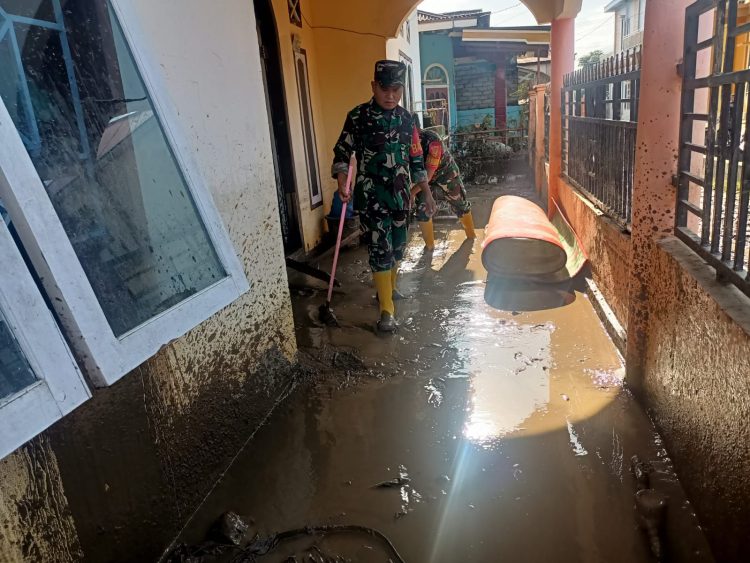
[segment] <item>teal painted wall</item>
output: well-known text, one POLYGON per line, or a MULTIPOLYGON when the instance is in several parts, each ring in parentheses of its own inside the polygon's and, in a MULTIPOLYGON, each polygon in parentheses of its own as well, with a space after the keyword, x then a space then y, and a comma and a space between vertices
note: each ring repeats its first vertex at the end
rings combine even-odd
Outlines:
POLYGON ((463 110, 457 110, 457 127, 464 127, 476 124, 481 124, 485 117, 489 115, 491 119, 491 126, 495 127, 495 107, 481 109, 463 110))
POLYGON ((512 129, 519 128, 521 120, 521 110, 520 106, 507 106, 507 128, 512 129))
MULTIPOLYGON (((451 38, 441 33, 425 32, 419 34, 421 67, 422 79, 424 79, 425 71, 433 64, 440 64, 445 68, 448 74, 449 84, 449 92, 450 120, 451 128, 455 128, 458 119, 456 107, 455 78, 455 74, 453 50, 453 43, 451 38)), ((424 83, 421 98, 424 101, 424 83)))

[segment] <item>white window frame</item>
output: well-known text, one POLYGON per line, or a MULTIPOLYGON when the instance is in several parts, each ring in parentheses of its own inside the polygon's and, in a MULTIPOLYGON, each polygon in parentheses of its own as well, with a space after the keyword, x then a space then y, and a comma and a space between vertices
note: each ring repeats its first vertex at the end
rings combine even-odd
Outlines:
POLYGON ((415 110, 414 96, 413 63, 411 58, 399 49, 399 60, 407 66, 407 81, 404 88, 402 103, 402 106, 410 112, 414 112, 415 110))
POLYGON ((195 160, 187 136, 181 128, 178 115, 170 100, 158 65, 141 50, 148 43, 138 24, 138 16, 131 1, 113 0, 111 4, 165 134, 166 139, 174 154, 218 258, 226 272, 226 277, 119 337, 114 334, 5 106, 0 104, 0 194, 24 245, 81 363, 95 386, 109 386, 157 353, 160 348, 189 331, 237 299, 250 288, 246 275, 195 160))
POLYGON ((423 110, 425 114, 429 103, 428 96, 428 92, 433 89, 441 89, 445 88, 447 91, 446 105, 447 119, 446 119, 448 131, 450 131, 452 126, 451 119, 451 100, 450 95, 451 93, 450 78, 446 67, 439 63, 432 63, 425 70, 422 77, 424 92, 424 97, 423 110), (426 80, 431 69, 437 67, 444 73, 445 80, 435 81, 426 80))
POLYGON ((308 182, 310 202, 310 209, 314 210, 323 204, 323 184, 319 165, 317 141, 312 101, 307 54, 305 49, 294 50, 295 73, 297 80, 297 89, 300 108, 300 120, 302 127, 302 141, 306 162, 306 166, 304 172, 308 182), (313 193, 313 178, 310 173, 310 167, 315 169, 317 176, 317 194, 313 193), (298 66, 301 61, 304 67, 304 75, 300 75, 298 66), (312 146, 308 146, 306 132, 311 136, 312 146), (309 123, 305 120, 305 107, 307 108, 309 123), (303 85, 307 95, 303 97, 303 85))
POLYGON ((4 222, 0 220, 0 308, 10 330, 38 380, 22 390, 7 397, 0 397, 0 460, 41 432, 92 396, 75 361, 21 256, 19 251, 4 222))

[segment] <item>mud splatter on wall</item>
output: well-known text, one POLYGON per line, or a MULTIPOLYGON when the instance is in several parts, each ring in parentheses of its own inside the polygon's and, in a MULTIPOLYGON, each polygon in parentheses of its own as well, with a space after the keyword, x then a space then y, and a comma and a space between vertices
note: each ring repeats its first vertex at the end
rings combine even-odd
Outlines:
POLYGON ((746 541, 750 520, 750 406, 750 319, 748 299, 734 288, 717 282, 711 270, 681 242, 671 237, 660 244, 653 266, 655 283, 649 294, 648 346, 645 352, 645 396, 672 452, 682 482, 699 514, 717 559, 721 561, 745 561, 750 555, 750 548, 746 541))
POLYGON ((64 494, 57 460, 47 437, 41 435, 0 462, 0 561, 7 563, 19 563, 31 561, 51 561, 66 563, 79 560, 82 554, 66 498, 64 494))
POLYGON ((279 221, 272 151, 252 5, 240 0, 226 0, 206 13, 202 0, 155 2, 140 0, 127 4, 125 27, 137 39, 136 52, 154 72, 152 87, 164 88, 180 120, 169 124, 183 152, 195 161, 201 180, 209 189, 252 287, 245 295, 174 342, 109 388, 95 390, 93 398, 31 443, 0 462, 0 561, 148 561, 157 559, 208 492, 240 448, 292 385, 296 348, 279 221))

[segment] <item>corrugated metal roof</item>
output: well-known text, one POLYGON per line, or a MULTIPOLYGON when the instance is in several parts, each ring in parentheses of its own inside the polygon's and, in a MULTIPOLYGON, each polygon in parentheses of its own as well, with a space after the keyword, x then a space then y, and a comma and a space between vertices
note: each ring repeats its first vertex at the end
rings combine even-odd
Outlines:
POLYGON ((474 18, 491 14, 491 12, 478 9, 471 10, 467 10, 439 13, 435 13, 423 11, 418 11, 418 22, 423 23, 441 21, 445 21, 474 18))

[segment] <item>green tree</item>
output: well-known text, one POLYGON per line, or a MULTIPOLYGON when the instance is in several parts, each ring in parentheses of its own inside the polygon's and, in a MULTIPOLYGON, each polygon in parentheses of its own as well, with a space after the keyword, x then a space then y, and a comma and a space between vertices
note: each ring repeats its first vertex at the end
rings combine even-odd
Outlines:
POLYGON ((603 51, 599 50, 594 50, 587 54, 579 57, 578 66, 583 67, 600 62, 604 57, 603 51))

